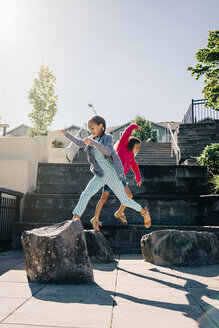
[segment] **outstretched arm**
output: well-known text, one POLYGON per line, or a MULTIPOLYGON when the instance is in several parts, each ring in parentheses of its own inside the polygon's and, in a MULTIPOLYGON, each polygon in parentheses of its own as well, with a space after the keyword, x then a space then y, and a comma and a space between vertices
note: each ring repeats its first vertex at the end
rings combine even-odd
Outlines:
POLYGON ((58 131, 63 134, 70 140, 77 145, 82 148, 85 148, 85 145, 82 139, 77 138, 71 134, 67 132, 64 130, 62 130, 58 131))
POLYGON ((118 148, 117 149, 120 147, 127 147, 128 145, 129 137, 130 137, 132 132, 134 129, 138 129, 140 127, 136 124, 131 124, 123 133, 118 144, 118 148))
POLYGON ((131 168, 135 175, 136 180, 137 184, 140 183, 141 183, 141 177, 138 165, 135 159, 134 160, 134 155, 131 162, 131 168))
POLYGON ((111 156, 112 152, 114 151, 113 144, 113 139, 111 135, 107 135, 107 137, 104 145, 97 141, 89 138, 86 138, 82 141, 86 144, 88 144, 95 147, 100 151, 106 156, 111 156))

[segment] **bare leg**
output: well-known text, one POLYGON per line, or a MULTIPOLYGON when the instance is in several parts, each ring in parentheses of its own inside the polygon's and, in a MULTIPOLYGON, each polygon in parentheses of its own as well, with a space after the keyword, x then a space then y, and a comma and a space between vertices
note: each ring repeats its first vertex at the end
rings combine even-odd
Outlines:
MULTIPOLYGON (((124 187, 126 193, 131 200, 133 197, 133 195, 129 187, 127 186, 124 187)), ((127 206, 121 205, 117 212, 116 212, 118 216, 122 215, 126 207, 127 206)))
POLYGON ((103 190, 101 197, 98 202, 96 206, 96 208, 94 216, 90 221, 92 224, 94 229, 98 231, 99 231, 99 225, 103 225, 101 224, 100 224, 99 220, 99 216, 101 211, 103 207, 103 206, 107 200, 109 195, 109 192, 103 190))
POLYGON ((151 221, 149 209, 146 207, 144 209, 143 207, 140 211, 141 214, 143 218, 144 222, 144 226, 147 228, 149 228, 151 225, 151 221))
POLYGON ((99 221, 99 216, 101 211, 103 207, 103 206, 107 200, 109 195, 109 192, 103 190, 101 197, 98 202, 96 206, 95 214, 94 216, 95 220, 99 221))

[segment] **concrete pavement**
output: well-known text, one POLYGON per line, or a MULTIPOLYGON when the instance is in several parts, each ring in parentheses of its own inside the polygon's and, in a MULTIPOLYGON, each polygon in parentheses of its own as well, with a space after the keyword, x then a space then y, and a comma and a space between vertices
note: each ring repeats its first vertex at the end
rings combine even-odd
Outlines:
POLYGON ((125 327, 174 328, 191 328, 195 327, 208 328, 214 328, 219 327, 219 265, 188 268, 164 267, 158 266, 145 262, 140 255, 122 255, 116 257, 116 262, 108 264, 93 264, 95 284, 89 285, 44 285, 36 283, 28 283, 24 266, 23 255, 21 251, 9 251, 0 254, 0 328, 45 328, 106 327, 121 328, 125 327))

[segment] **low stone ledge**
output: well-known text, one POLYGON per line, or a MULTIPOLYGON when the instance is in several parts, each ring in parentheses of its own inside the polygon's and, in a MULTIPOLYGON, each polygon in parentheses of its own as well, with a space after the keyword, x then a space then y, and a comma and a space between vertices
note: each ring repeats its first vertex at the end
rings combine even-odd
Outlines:
POLYGON ((29 231, 24 231, 21 238, 25 261, 27 276, 30 282, 51 283, 93 283, 93 271, 90 259, 88 255, 85 237, 83 227, 79 219, 72 220, 66 221, 50 226, 42 227, 38 229, 34 229, 29 231))
POLYGON ((170 265, 181 266, 193 266, 213 264, 219 264, 219 241, 215 233, 206 232, 170 230, 158 230, 145 235, 141 239, 141 246, 143 258, 147 261, 157 265, 172 266, 170 265))

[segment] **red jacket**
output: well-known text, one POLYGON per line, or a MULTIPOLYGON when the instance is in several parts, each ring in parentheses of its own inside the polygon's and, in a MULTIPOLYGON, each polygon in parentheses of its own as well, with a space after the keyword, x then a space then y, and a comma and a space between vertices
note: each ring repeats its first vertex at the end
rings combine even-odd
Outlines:
POLYGON ((116 151, 121 160, 124 170, 124 174, 126 175, 130 169, 130 166, 135 175, 136 181, 136 182, 140 182, 141 180, 140 172, 138 166, 137 162, 135 160, 134 155, 132 150, 128 151, 128 145, 129 137, 130 137, 133 130, 138 128, 138 125, 134 124, 131 124, 123 133, 121 138, 118 144, 117 149, 116 151))

